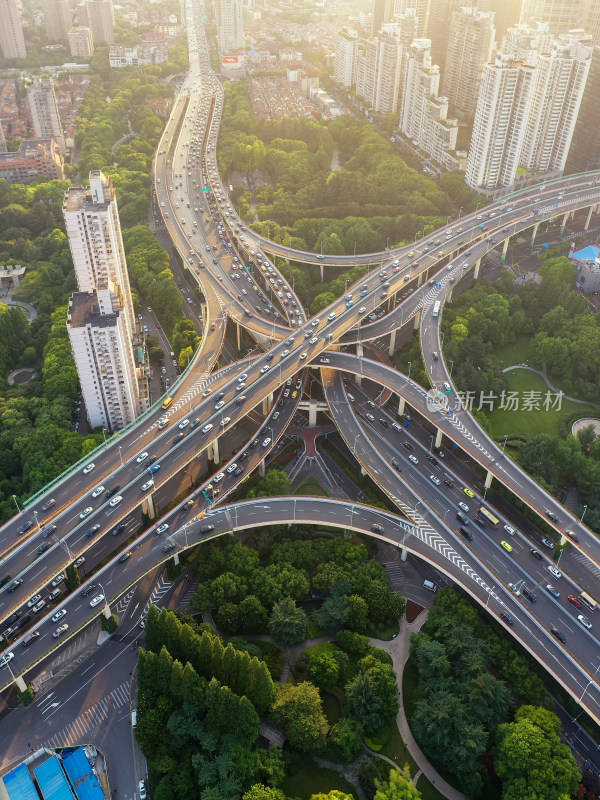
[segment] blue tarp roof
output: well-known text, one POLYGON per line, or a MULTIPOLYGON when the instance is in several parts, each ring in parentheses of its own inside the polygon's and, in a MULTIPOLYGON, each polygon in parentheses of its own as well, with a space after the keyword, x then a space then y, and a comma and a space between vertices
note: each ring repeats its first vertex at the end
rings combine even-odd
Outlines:
POLYGON ((39 795, 36 789, 32 778, 28 770, 27 765, 22 764, 4 776, 3 781, 11 800, 39 800, 39 795))
POLYGON ((600 252, 599 248, 592 246, 588 246, 579 251, 573 253, 572 258, 579 261, 591 261, 595 260, 598 256, 600 252))
POLYGON ((79 800, 104 800, 105 795, 82 748, 77 749, 63 758, 63 767, 74 789, 79 800))
POLYGON ((74 796, 58 759, 56 756, 52 756, 40 765, 34 771, 35 775, 43 796, 45 800, 73 800, 74 796))

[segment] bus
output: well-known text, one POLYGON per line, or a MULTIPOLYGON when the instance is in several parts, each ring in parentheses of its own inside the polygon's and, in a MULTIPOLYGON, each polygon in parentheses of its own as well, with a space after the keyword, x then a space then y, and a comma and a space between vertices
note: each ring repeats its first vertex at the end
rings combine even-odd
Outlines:
POLYGON ((441 302, 437 300, 434 304, 432 315, 434 317, 438 317, 441 306, 441 302))
POLYGON ((582 602, 591 610, 595 610, 597 606, 597 602, 588 594, 584 592, 580 592, 579 596, 582 602))
POLYGON ((169 408, 173 401, 173 397, 169 396, 168 396, 162 404, 161 409, 165 410, 169 408))
POLYGON ((488 510, 482 505, 479 509, 479 516, 485 520, 491 527, 496 528, 499 526, 499 520, 488 510))

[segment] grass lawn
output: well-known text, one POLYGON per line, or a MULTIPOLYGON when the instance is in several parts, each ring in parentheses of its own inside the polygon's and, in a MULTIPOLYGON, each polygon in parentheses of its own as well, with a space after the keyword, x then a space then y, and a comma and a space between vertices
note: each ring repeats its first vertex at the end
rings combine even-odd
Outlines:
POLYGON ((516 339, 514 343, 503 346, 504 347, 494 348, 494 357, 497 361, 497 363, 501 369, 517 364, 525 363, 528 356, 528 352, 531 338, 524 336, 516 339))
POLYGON ((431 783, 423 773, 419 778, 416 785, 418 790, 420 791, 422 800, 445 800, 445 795, 441 794, 431 783))
POLYGON ((312 477, 307 477, 294 491, 294 495, 299 496, 307 496, 305 495, 323 497, 329 497, 330 493, 325 488, 319 481, 312 477))
POLYGON ((414 710, 418 679, 418 670, 413 660, 409 658, 405 665, 402 678, 402 692, 405 714, 408 720, 410 720, 414 710))
POLYGON ((320 691, 322 699, 323 711, 330 725, 333 725, 339 721, 344 716, 343 709, 343 700, 344 694, 342 688, 334 689, 330 691, 322 689, 320 691))
POLYGON ((398 634, 399 630, 399 623, 397 619, 390 621, 386 621, 385 623, 381 623, 381 630, 377 624, 374 630, 368 630, 367 634, 372 637, 378 639, 388 641, 394 638, 394 636, 398 634))
POLYGON ((305 763, 293 774, 286 777, 282 784, 281 788, 287 797, 298 798, 302 800, 308 800, 314 794, 322 793, 327 794, 334 788, 355 798, 353 787, 336 771, 320 767, 307 756, 305 763))
POLYGON ((539 392, 541 410, 510 410, 498 408, 491 412, 485 412, 492 426, 492 435, 497 439, 507 435, 514 436, 544 433, 555 437, 559 436, 559 423, 564 414, 583 416, 597 416, 600 408, 590 405, 584 405, 563 399, 560 410, 543 410, 543 401, 548 387, 540 376, 527 370, 521 370, 517 369, 507 374, 507 391, 513 391, 518 393, 520 407, 523 403, 524 393, 530 391, 539 392))
POLYGON ((416 763, 408 751, 405 744, 402 739, 397 727, 395 719, 391 726, 390 736, 378 752, 392 759, 399 767, 403 767, 405 763, 409 764, 411 776, 415 774, 418 768, 416 763))

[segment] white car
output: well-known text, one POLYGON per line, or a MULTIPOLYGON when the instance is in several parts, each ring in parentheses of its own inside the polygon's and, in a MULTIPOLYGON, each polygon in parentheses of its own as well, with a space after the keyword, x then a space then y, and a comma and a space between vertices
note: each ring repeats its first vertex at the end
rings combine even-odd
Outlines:
POLYGON ((89 463, 83 470, 83 474, 87 475, 88 474, 95 468, 95 464, 93 463, 89 463))
POLYGON ((409 457, 409 460, 415 464, 418 464, 419 462, 417 457, 411 454, 409 457))
POLYGON ((504 525, 504 530, 512 536, 513 534, 514 536, 516 532, 515 530, 512 526, 508 525, 504 525))
POLYGON ((147 793, 145 785, 145 782, 142 778, 139 782, 139 790, 140 800, 147 800, 147 793))
POLYGON ((38 603, 41 599, 41 594, 35 594, 28 602, 26 607, 31 608, 38 603))
POLYGON ((282 359, 286 357, 290 354, 290 351, 287 349, 282 352, 281 357, 282 359))
POLYGON ((185 429, 189 424, 189 420, 190 419, 186 418, 179 423, 178 428, 181 430, 185 429))
POLYGON ((156 530, 156 534, 160 534, 164 532, 169 529, 169 525, 168 523, 164 523, 159 526, 158 526, 156 530))
POLYGON ((263 440, 262 445, 264 447, 268 447, 272 440, 270 437, 268 437, 263 440))
POLYGON ((69 625, 65 623, 58 627, 53 633, 53 637, 56 638, 60 637, 63 634, 68 630, 69 626, 69 625))
POLYGON ((112 508, 113 507, 117 506, 123 499, 121 495, 118 495, 110 500, 109 504, 112 508))
POLYGON ((550 564, 547 568, 550 573, 556 578, 558 579, 562 577, 562 574, 558 568, 550 564))
POLYGON ((248 378, 248 374, 247 373, 241 374, 243 375, 238 376, 237 380, 240 382, 244 381, 248 378))
POLYGON ((148 458, 149 454, 148 452, 143 452, 143 453, 139 455, 136 459, 136 463, 140 464, 148 458))
POLYGON ((99 594, 94 597, 90 602, 90 607, 95 607, 102 602, 105 598, 103 594, 99 594))
POLYGON ((229 474, 230 473, 234 472, 238 465, 236 464, 238 463, 233 463, 229 465, 226 470, 229 474))
POLYGON ((434 475, 430 475, 429 477, 430 481, 434 483, 435 485, 439 486, 441 482, 439 478, 438 477, 434 475))
POLYGON ((307 357, 307 353, 305 352, 301 354, 299 360, 302 361, 306 359, 307 357))
POLYGON ((589 630, 592 628, 592 623, 590 623, 588 619, 583 615, 581 614, 577 616, 578 621, 580 622, 582 626, 589 630))
POLYGON ((312 337, 309 341, 310 344, 314 344, 318 341, 318 337, 316 336, 314 337, 312 337))
POLYGON ((213 428, 213 424, 210 423, 208 424, 202 428, 202 433, 207 433, 213 428))
POLYGON ((142 491, 147 491, 153 487, 154 485, 154 480, 150 480, 148 481, 142 485, 142 491))
POLYGON ((223 428, 230 423, 231 419, 229 416, 221 420, 220 426, 223 428))
POLYGON ((52 623, 53 622, 58 622, 61 618, 65 616, 67 612, 67 610, 63 608, 55 613, 51 618, 52 623))
POLYGON ((74 566, 77 568, 82 565, 85 561, 86 560, 84 556, 80 556, 74 563, 74 566))
POLYGON ((91 507, 86 507, 80 514, 80 519, 83 519, 89 515, 93 510, 94 509, 90 506, 91 507))
POLYGON ((261 368, 261 374, 262 374, 266 373, 269 369, 269 365, 266 365, 261 368))
POLYGON ((467 504, 463 502, 459 502, 458 504, 461 509, 466 513, 468 513, 469 509, 469 507, 467 504))
POLYGON ((66 578, 66 577, 64 573, 60 573, 52 582, 51 584, 54 588, 58 586, 64 582, 66 578))
POLYGON ((7 666, 10 661, 14 658, 14 653, 12 652, 8 652, 1 658, 0 659, 0 668, 3 668, 7 666))
POLYGON ((218 474, 213 478, 213 483, 219 483, 224 477, 224 473, 222 472, 218 474))
POLYGON ((105 488, 103 485, 98 487, 93 491, 91 497, 96 498, 102 494, 105 490, 105 488))
POLYGON ((217 402, 215 406, 215 410, 219 410, 221 408, 225 405, 225 401, 224 400, 220 400, 222 401, 217 402))

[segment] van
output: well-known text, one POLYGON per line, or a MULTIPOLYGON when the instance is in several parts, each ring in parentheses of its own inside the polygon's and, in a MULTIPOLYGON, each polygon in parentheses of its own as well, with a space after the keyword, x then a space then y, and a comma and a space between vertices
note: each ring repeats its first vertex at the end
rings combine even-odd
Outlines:
POLYGON ((461 535, 469 541, 473 541, 473 535, 470 530, 466 528, 461 526, 459 529, 461 535))
POLYGON ((135 728, 137 724, 137 709, 133 709, 131 715, 131 723, 133 728, 135 728))
POLYGON ((35 631, 28 633, 24 638, 22 642, 23 646, 27 647, 40 635, 39 631, 35 631))
POLYGON ((173 401, 173 398, 169 396, 169 397, 166 398, 162 404, 161 409, 165 410, 170 407, 173 401))
POLYGON ((429 580, 425 580, 423 583, 423 587, 429 591, 433 593, 435 593, 439 590, 436 584, 429 580))
POLYGON ((350 402, 355 402, 355 397, 349 393, 348 392, 347 396, 350 402))
POLYGON ((468 523, 468 518, 460 511, 456 513, 456 517, 464 524, 467 525, 468 523))

